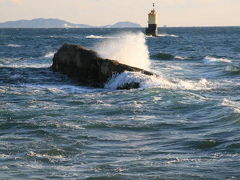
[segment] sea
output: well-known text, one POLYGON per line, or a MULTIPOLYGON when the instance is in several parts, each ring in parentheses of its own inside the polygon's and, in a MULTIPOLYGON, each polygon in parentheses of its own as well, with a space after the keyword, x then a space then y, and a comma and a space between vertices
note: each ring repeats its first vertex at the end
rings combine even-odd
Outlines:
POLYGON ((109 29, 105 28, 93 29, 0 29, 0 180, 21 179, 50 179, 57 180, 61 179, 112 180, 133 180, 190 179, 197 180, 240 179, 240 27, 198 27, 176 28, 164 27, 159 29, 159 35, 155 37, 144 35, 144 29, 109 29), (157 76, 147 76, 140 73, 128 72, 114 75, 105 85, 103 89, 83 86, 61 73, 51 71, 52 59, 57 50, 65 43, 72 44, 78 44, 96 51, 101 57, 113 59, 125 64, 145 69, 154 72, 157 76), (140 89, 117 90, 118 85, 127 82, 140 82, 140 89))

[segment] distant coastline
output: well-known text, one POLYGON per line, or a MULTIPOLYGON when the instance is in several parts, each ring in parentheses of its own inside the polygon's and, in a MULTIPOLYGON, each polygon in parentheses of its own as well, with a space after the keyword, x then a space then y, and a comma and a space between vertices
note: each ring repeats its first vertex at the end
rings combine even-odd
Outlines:
POLYGON ((0 28, 141 28, 143 27, 139 24, 127 21, 123 21, 115 23, 116 24, 101 26, 93 26, 85 24, 77 24, 71 23, 67 21, 59 19, 55 19, 49 18, 51 19, 39 18, 35 18, 37 19, 27 20, 23 20, 9 21, 0 23, 0 28))

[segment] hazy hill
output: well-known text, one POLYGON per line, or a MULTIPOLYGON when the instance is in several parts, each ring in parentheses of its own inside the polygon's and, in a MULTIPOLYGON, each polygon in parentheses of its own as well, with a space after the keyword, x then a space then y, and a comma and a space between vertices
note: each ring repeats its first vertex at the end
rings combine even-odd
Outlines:
POLYGON ((92 27, 87 25, 81 24, 74 24, 63 20, 57 19, 52 19, 36 18, 38 19, 26 20, 8 21, 9 22, 0 23, 0 27, 3 28, 69 28, 83 28, 92 27))
POLYGON ((96 26, 92 26, 84 24, 75 24, 59 19, 52 19, 36 18, 38 19, 26 20, 9 21, 1 23, 0 24, 0 28, 118 28, 137 27, 141 27, 140 25, 135 23, 129 22, 119 22, 112 25, 102 26, 98 27, 96 26))
POLYGON ((119 22, 112 25, 108 25, 103 27, 114 28, 141 28, 141 25, 137 24, 138 23, 126 22, 119 22))

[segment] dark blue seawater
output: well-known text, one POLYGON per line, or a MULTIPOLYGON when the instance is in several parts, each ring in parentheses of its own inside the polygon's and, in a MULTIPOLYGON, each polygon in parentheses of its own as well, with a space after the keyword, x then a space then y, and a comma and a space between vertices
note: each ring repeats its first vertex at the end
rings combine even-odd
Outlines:
MULTIPOLYGON (((53 54, 65 43, 80 44, 91 49, 98 43, 124 32, 138 33, 144 29, 0 29, 0 179, 78 179, 101 180, 192 179, 240 179, 240 27, 215 27, 213 28, 162 28, 158 37, 145 37, 151 61, 151 70, 160 75, 156 78, 139 77, 135 74, 131 74, 132 78, 142 82, 142 88, 133 90, 115 90, 111 88, 97 89, 81 86, 64 75, 52 72, 49 68, 51 66, 53 54)), ((129 76, 124 76, 124 80, 128 80, 129 76)))

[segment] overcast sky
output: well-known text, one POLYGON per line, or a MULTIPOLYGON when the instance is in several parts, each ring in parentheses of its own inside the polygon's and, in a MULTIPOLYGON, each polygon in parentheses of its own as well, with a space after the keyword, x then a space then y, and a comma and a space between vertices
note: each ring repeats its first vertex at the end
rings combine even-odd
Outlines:
POLYGON ((147 23, 147 13, 151 10, 153 1, 155 2, 159 18, 158 22, 159 26, 167 25, 168 26, 240 26, 240 0, 0 0, 0 22, 22 19, 45 18, 58 18, 69 21, 73 23, 95 25, 103 25, 112 24, 119 21, 130 21, 138 23, 145 27, 147 23))

